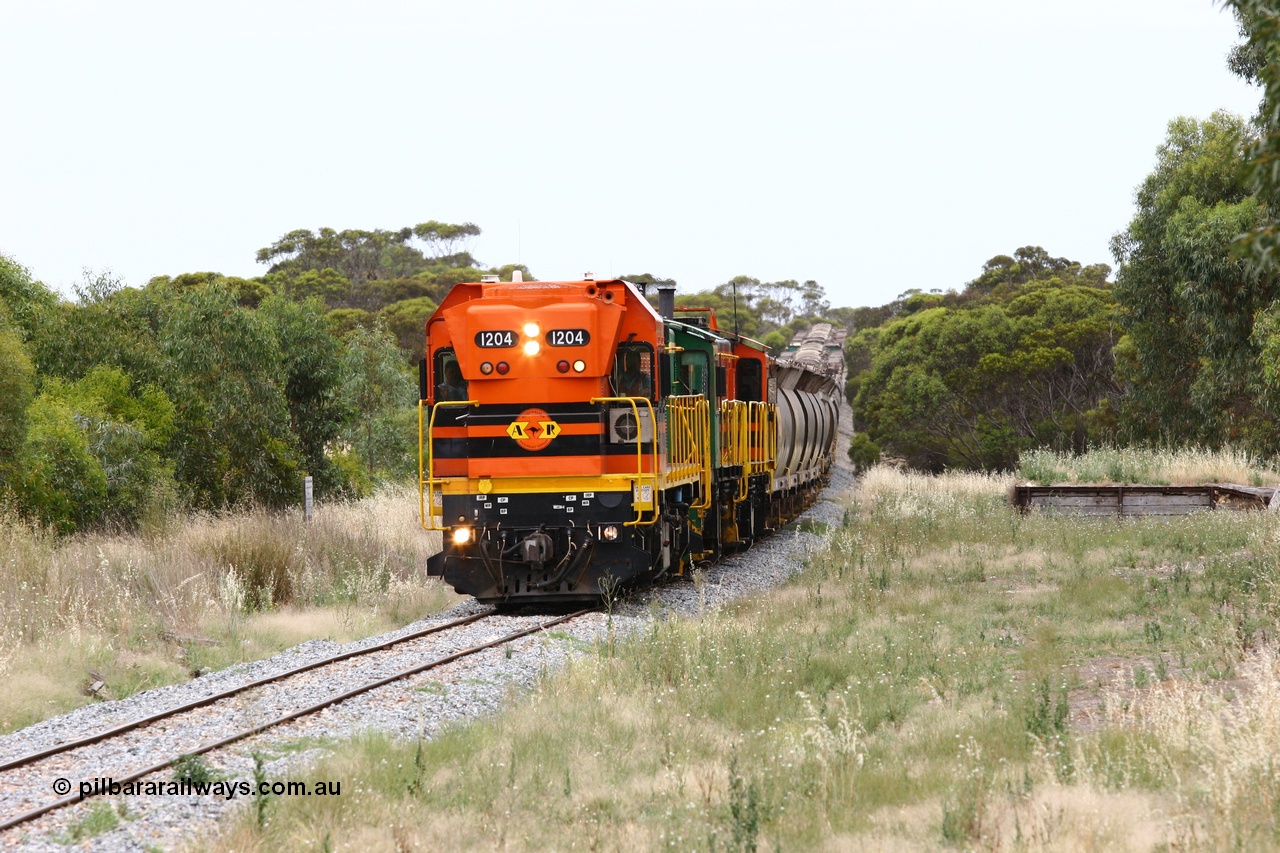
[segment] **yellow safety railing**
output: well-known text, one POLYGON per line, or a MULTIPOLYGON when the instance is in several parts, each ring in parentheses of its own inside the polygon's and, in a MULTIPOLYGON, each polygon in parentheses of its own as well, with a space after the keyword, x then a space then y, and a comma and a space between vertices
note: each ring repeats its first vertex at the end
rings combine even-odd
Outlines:
MULTIPOLYGON (((421 525, 425 530, 442 531, 448 528, 434 523, 436 487, 451 481, 463 480, 466 478, 437 478, 434 473, 435 462, 432 436, 435 426, 436 417, 440 409, 448 407, 478 406, 479 402, 474 400, 458 401, 441 401, 432 405, 429 420, 424 417, 426 406, 425 401, 420 400, 418 408, 419 434, 419 484, 421 525), (424 423, 427 429, 424 434, 424 423)), ((440 514, 443 521, 443 510, 440 514)))
POLYGON ((710 404, 703 395, 681 395, 667 398, 666 403, 668 438, 668 468, 666 474, 668 481, 698 481, 701 485, 701 493, 697 503, 691 504, 690 509, 707 509, 711 502, 711 463, 710 404))
POLYGON ((734 400, 726 400, 721 402, 719 407, 720 467, 741 467, 742 473, 739 479, 735 503, 742 503, 748 496, 747 468, 751 441, 748 402, 734 400))
POLYGON ((592 397, 590 403, 597 404, 623 403, 630 406, 635 417, 637 426, 636 447, 636 472, 620 475, 632 481, 633 504, 637 516, 630 521, 624 522, 624 526, 647 526, 656 523, 659 516, 657 490, 658 454, 657 425, 651 400, 643 397, 592 397), (644 443, 641 439, 643 422, 640 416, 640 405, 647 412, 651 429, 651 441, 650 445, 651 471, 647 473, 643 471, 644 443), (652 513, 647 520, 644 513, 646 509, 652 513), (647 488, 649 498, 644 497, 647 488))
POLYGON ((745 456, 747 449, 746 439, 747 423, 747 403, 735 400, 723 400, 719 405, 719 435, 720 439, 719 456, 719 467, 739 466, 745 464, 745 456))
POLYGON ((777 450, 776 405, 762 402, 749 402, 748 407, 748 441, 747 462, 744 469, 745 478, 764 473, 769 473, 769 492, 773 490, 777 450))

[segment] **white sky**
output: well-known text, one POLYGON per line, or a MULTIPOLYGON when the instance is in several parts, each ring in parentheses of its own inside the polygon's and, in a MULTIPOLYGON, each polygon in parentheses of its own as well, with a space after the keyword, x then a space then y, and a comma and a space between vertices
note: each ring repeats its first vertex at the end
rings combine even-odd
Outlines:
POLYGON ((1151 169, 1169 119, 1226 109, 1251 115, 1260 95, 1226 71, 1225 54, 1237 40, 1234 19, 1212 0, 923 0, 913 3, 820 0, 701 2, 578 0, 366 0, 361 2, 2 0, 0 15, 0 250, 66 293, 88 267, 138 286, 154 275, 209 270, 246 277, 264 273, 254 253, 294 228, 399 228, 431 219, 478 224, 484 232, 469 248, 485 264, 523 262, 541 279, 648 272, 677 279, 682 291, 710 288, 735 275, 820 281, 834 305, 879 305, 909 288, 960 288, 991 257, 1031 243, 1084 263, 1111 262, 1107 240, 1131 218, 1133 190, 1151 169))

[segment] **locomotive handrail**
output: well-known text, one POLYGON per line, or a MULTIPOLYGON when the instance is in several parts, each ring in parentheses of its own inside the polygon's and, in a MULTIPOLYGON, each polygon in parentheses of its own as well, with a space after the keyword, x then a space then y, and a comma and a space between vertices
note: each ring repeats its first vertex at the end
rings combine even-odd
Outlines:
POLYGON ((742 464, 741 451, 742 428, 741 417, 745 410, 744 403, 736 400, 722 400, 719 405, 719 420, 720 442, 719 467, 727 467, 742 464))
POLYGON ((776 414, 776 404, 761 402, 749 402, 749 406, 752 439, 748 457, 747 476, 753 476, 760 473, 769 473, 769 492, 773 491, 776 469, 777 443, 776 414))
POLYGON ((702 510, 710 507, 712 498, 711 479, 711 468, 714 461, 711 457, 710 404, 706 397, 699 395, 681 395, 666 398, 668 415, 667 421, 669 445, 668 471, 678 480, 695 474, 701 488, 698 501, 690 504, 690 509, 702 510))
POLYGON ((701 469, 702 488, 704 497, 702 501, 691 505, 691 509, 706 509, 711 506, 713 497, 711 462, 710 456, 711 446, 710 413, 710 404, 706 398, 702 398, 699 405, 700 421, 702 428, 703 463, 701 469))
MULTIPOLYGON (((637 487, 643 489, 642 480, 650 479, 652 518, 644 520, 644 509, 636 508, 636 516, 632 521, 622 522, 624 526, 648 526, 656 523, 659 516, 659 503, 657 493, 658 461, 657 444, 657 424, 651 400, 644 397, 624 397, 613 396, 609 397, 592 397, 590 403, 595 404, 622 403, 629 404, 636 418, 637 427, 636 444, 636 472, 634 476, 633 490, 637 487), (651 452, 651 473, 647 478, 643 470, 643 445, 641 428, 642 422, 638 403, 643 403, 648 413, 652 431, 651 452)), ((633 500, 639 504, 641 495, 633 491, 633 500)))
POLYGON ((750 450, 750 427, 748 403, 737 400, 723 400, 720 405, 720 431, 721 437, 720 467, 739 467, 740 471, 734 503, 739 505, 746 499, 748 492, 748 470, 750 450))
MULTIPOLYGON (((420 524, 424 529, 432 531, 446 531, 447 526, 436 526, 434 522, 435 515, 434 511, 435 485, 444 483, 448 480, 461 478, 437 478, 434 474, 434 445, 432 438, 437 412, 444 407, 480 406, 478 400, 453 401, 439 401, 432 405, 425 440, 423 432, 425 401, 419 400, 418 410, 419 430, 419 483, 420 505, 420 524), (424 477, 424 459, 426 476, 424 477), (428 508, 432 511, 428 515, 428 508)), ((441 516, 443 525, 443 506, 441 516)))

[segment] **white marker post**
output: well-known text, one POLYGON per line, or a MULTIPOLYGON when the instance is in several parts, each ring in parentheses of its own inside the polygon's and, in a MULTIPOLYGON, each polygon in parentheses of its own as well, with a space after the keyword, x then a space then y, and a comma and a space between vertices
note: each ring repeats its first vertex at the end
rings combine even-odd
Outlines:
POLYGON ((304 516, 306 521, 310 521, 313 514, 313 480, 311 476, 307 476, 304 480, 304 516))

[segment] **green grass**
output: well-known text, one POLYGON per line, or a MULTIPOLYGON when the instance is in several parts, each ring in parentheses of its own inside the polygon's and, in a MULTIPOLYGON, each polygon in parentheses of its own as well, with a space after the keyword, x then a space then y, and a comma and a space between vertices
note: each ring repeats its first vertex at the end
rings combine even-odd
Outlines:
POLYGON ((431 682, 421 687, 415 688, 418 692, 429 693, 437 695, 444 695, 448 693, 448 686, 444 684, 436 682, 431 682))
POLYGON ((1206 513, 1177 518, 1091 519, 1019 514, 1006 505, 1007 479, 961 475, 927 479, 876 468, 865 477, 855 503, 804 572, 782 589, 694 620, 654 619, 645 630, 551 676, 502 715, 420 744, 369 736, 349 743, 308 776, 344 780, 343 799, 282 801, 265 827, 248 818, 228 826, 214 849, 339 848, 386 850, 415 848, 612 849, 748 850, 817 849, 1200 849, 1276 847, 1280 786, 1265 757, 1280 753, 1280 680, 1270 646, 1280 608, 1280 526, 1268 513, 1206 513))
POLYGON ((56 839, 60 843, 67 845, 75 845, 119 827, 124 813, 123 807, 119 807, 107 802, 98 802, 93 805, 88 814, 71 822, 56 839))

